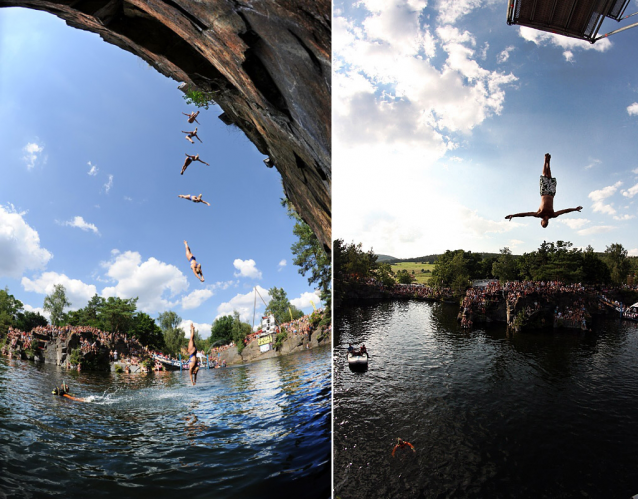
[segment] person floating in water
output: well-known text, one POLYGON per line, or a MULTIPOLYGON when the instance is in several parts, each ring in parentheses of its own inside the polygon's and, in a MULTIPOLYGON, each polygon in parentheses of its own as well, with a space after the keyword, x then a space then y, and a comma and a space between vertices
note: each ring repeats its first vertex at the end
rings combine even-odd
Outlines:
POLYGON ((197 263, 196 258, 192 254, 186 240, 184 240, 185 247, 186 251, 186 256, 190 263, 191 268, 198 279, 202 282, 204 282, 204 279, 201 268, 201 264, 197 263))
POLYGON ((193 112, 189 114, 185 113, 181 113, 188 117, 187 121, 189 122, 187 123, 191 123, 195 122, 199 124, 199 123, 196 119, 200 112, 198 110, 197 112, 193 112))
POLYGON ((64 381, 59 388, 56 386, 52 392, 55 395, 64 396, 62 395, 68 394, 69 390, 68 386, 64 381))
POLYGON ((392 453, 392 457, 394 457, 397 449, 401 449, 406 447, 408 446, 413 450, 411 451, 416 452, 414 446, 410 443, 401 439, 402 438, 397 438, 397 442, 398 442, 393 449, 392 453))
POLYGON ((186 154, 186 158, 184 164, 182 168, 181 173, 183 175, 189 165, 194 161, 198 161, 207 165, 210 166, 209 164, 205 162, 200 159, 198 154, 196 155, 190 155, 186 154))
POLYGON ((566 209, 555 212, 553 206, 554 197, 556 193, 556 187, 557 183, 556 178, 552 178, 551 174, 550 163, 551 156, 548 152, 545 156, 545 160, 542 174, 540 178, 540 187, 541 203, 538 211, 521 213, 506 216, 505 218, 511 221, 512 217, 525 217, 529 216, 541 218, 541 224, 543 228, 547 227, 550 218, 555 218, 564 214, 576 211, 581 212, 582 206, 575 208, 566 209))
POLYGON ((197 356, 197 349, 194 343, 195 328, 193 323, 191 323, 190 332, 190 338, 188 347, 189 361, 189 373, 192 384, 193 385, 197 384, 196 383, 197 374, 199 369, 199 362, 197 356))
POLYGON ((196 126, 195 130, 190 132, 186 131, 183 131, 181 132, 187 134, 185 138, 191 142, 193 144, 194 144, 194 140, 193 142, 192 137, 194 137, 202 143, 203 143, 197 134, 198 129, 196 126))
POLYGON ((199 196, 191 195, 178 195, 179 198, 190 200, 196 203, 203 203, 209 206, 210 206, 210 203, 206 202, 207 201, 202 200, 202 195, 201 192, 199 196))

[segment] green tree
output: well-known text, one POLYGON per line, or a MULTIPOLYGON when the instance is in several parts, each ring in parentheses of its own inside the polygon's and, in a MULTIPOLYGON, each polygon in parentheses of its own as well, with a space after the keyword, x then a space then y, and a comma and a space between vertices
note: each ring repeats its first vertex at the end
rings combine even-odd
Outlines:
POLYGON ((615 243, 606 247, 604 254, 605 261, 609 267, 612 283, 619 284, 625 283, 628 275, 631 269, 631 263, 628 257, 628 251, 623 248, 622 244, 615 243))
POLYGON ((607 283, 611 281, 611 276, 609 268, 605 262, 595 253, 592 246, 588 245, 582 255, 583 281, 588 284, 607 283))
POLYGON ((209 92, 198 90, 192 89, 188 89, 183 97, 187 104, 196 106, 208 110, 210 106, 215 104, 213 92, 209 92))
POLYGON ((6 335, 9 327, 17 327, 16 322, 23 308, 23 304, 12 295, 9 292, 8 287, 5 287, 5 289, 0 291, 0 337, 1 337, 6 335))
POLYGON ((111 297, 102 301, 97 311, 97 318, 104 326, 108 330, 115 333, 128 331, 132 324, 134 316, 136 312, 136 306, 138 298, 123 299, 118 297, 111 297))
POLYGON ((508 247, 505 247, 500 250, 500 255, 493 264, 492 269, 492 274, 502 282, 516 280, 518 276, 518 268, 514 257, 508 247))
POLYGON ((244 340, 251 331, 251 327, 248 323, 243 323, 240 319, 240 315, 238 311, 233 311, 232 338, 237 348, 239 353, 241 353, 245 347, 244 340))
POLYGON ((67 300, 65 287, 61 284, 56 284, 52 293, 44 298, 44 305, 43 307, 44 311, 49 312, 51 319, 51 324, 55 325, 59 325, 60 319, 62 318, 65 308, 71 306, 71 303, 67 300))
POLYGON ((283 288, 272 287, 274 288, 269 289, 268 293, 271 299, 266 310, 267 313, 271 313, 279 324, 290 321, 290 316, 289 309, 291 306, 286 293, 283 288))
POLYGON ((30 331, 36 327, 41 326, 46 326, 48 323, 47 319, 38 312, 26 311, 23 313, 19 311, 18 316, 15 322, 15 327, 20 330, 26 332, 30 331))
POLYGON ((232 340, 232 336, 234 319, 232 314, 216 318, 211 328, 211 337, 210 335, 211 346, 217 344, 224 345, 229 344, 232 340))
POLYGON ((466 258, 463 250, 452 251, 448 250, 437 258, 430 282, 431 285, 438 287, 447 287, 451 288, 456 292, 461 292, 465 290, 470 282, 470 271, 468 268, 468 263, 473 264, 474 259, 466 258))
POLYGON ((397 275, 397 281, 401 284, 409 284, 413 282, 413 277, 405 270, 401 270, 397 275))
POLYGON ((147 314, 142 312, 139 312, 132 318, 129 330, 132 336, 136 337, 142 345, 143 345, 156 350, 161 350, 165 347, 164 340, 163 330, 158 326, 154 319, 147 314))
POLYGON ((187 344, 187 343, 184 331, 178 327, 182 320, 174 311, 167 311, 159 314, 158 321, 163 334, 165 347, 165 352, 176 357, 187 344))

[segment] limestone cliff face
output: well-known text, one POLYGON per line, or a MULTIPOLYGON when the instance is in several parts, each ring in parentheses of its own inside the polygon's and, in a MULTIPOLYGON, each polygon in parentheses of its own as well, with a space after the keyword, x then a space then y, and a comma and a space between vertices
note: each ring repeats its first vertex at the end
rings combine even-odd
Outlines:
POLYGON ((214 99, 224 111, 220 118, 226 124, 240 128, 264 155, 269 157, 283 178, 285 193, 327 249, 331 248, 331 93, 330 28, 331 4, 329 0, 47 0, 0 0, 0 7, 18 6, 50 12, 66 21, 69 26, 97 33, 106 41, 138 55, 163 74, 191 88, 214 93, 214 99))

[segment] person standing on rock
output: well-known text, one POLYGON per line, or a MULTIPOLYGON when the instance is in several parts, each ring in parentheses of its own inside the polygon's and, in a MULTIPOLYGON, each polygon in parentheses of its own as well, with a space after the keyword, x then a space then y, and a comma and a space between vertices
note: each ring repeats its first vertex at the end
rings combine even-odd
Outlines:
POLYGON ((192 384, 193 385, 197 384, 196 383, 197 374, 199 369, 199 362, 197 356, 197 349, 194 343, 195 330, 193 322, 191 323, 190 330, 190 336, 188 348, 189 360, 189 373, 192 384))
POLYGON ((199 123, 196 119, 200 112, 198 110, 197 112, 193 112, 189 114, 185 113, 181 113, 188 117, 187 121, 189 122, 187 123, 191 123, 195 122, 199 124, 199 123))
POLYGON ((194 144, 194 140, 193 142, 192 137, 194 137, 202 143, 203 143, 197 134, 198 128, 197 126, 195 129, 195 130, 190 132, 186 131, 183 131, 181 132, 187 134, 185 138, 191 142, 193 144, 194 144))
POLYGON ((206 202, 207 201, 202 200, 202 195, 201 192, 199 196, 189 195, 178 195, 179 198, 190 200, 196 203, 203 203, 209 206, 210 206, 210 203, 206 202))
POLYGON ((543 228, 547 227, 550 218, 555 218, 561 215, 575 211, 581 212, 582 206, 575 208, 566 209, 555 212, 553 206, 554 197, 556 193, 556 187, 557 183, 556 178, 552 178, 551 174, 550 163, 551 156, 548 152, 545 156, 545 160, 542 174, 540 178, 540 187, 541 203, 539 209, 535 212, 527 212, 509 215, 504 218, 510 220, 514 217, 534 217, 541 218, 541 224, 543 228))
POLYGON ((183 175, 189 165, 194 161, 198 161, 209 166, 211 166, 209 164, 205 162, 200 159, 198 154, 196 155, 191 155, 185 154, 186 158, 183 166, 181 171, 181 175, 183 175))
POLYGON ((196 259, 193 255, 190 249, 186 240, 184 240, 185 247, 186 251, 186 256, 190 263, 191 268, 193 272, 200 281, 204 283, 204 280, 201 268, 201 264, 197 263, 196 259))

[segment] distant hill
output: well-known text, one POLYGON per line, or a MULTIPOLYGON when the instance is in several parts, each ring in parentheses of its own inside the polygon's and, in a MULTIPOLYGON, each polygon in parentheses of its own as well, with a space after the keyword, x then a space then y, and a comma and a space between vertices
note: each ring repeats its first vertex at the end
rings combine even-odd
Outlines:
POLYGON ((377 257, 377 261, 379 262, 383 262, 392 261, 396 260, 396 258, 388 255, 384 255, 378 254, 377 257))

